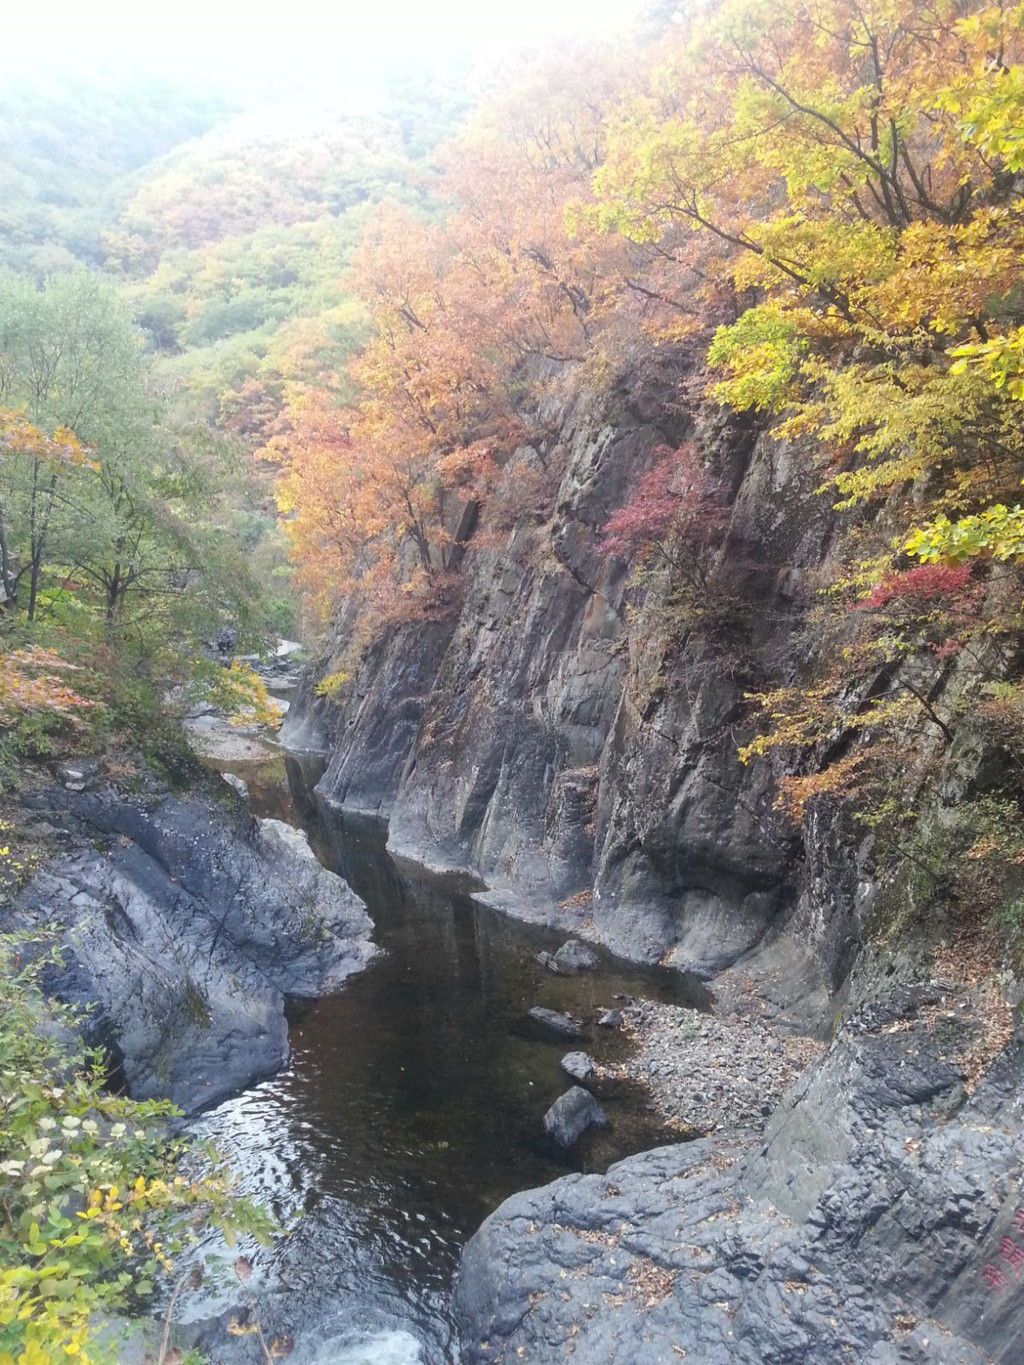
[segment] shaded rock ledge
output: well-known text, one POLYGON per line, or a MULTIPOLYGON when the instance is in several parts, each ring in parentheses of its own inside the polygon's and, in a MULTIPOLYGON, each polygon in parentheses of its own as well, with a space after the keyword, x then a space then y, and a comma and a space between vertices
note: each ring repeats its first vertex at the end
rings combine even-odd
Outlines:
POLYGON ((67 1003, 92 1007, 88 1034, 120 1064, 130 1093, 137 1098, 166 1097, 193 1113, 277 1071, 288 1059, 285 995, 315 996, 333 990, 375 956, 371 922, 364 905, 341 878, 319 866, 302 834, 279 821, 253 821, 241 800, 225 786, 223 801, 206 790, 183 797, 152 789, 146 797, 127 797, 111 789, 79 793, 49 788, 25 801, 60 829, 62 851, 17 897, 8 927, 44 930, 56 936, 64 965, 46 969, 46 989, 67 1003))
POLYGON ((708 1365, 882 1365, 924 1361, 955 1365, 1018 1362, 1024 1307, 1024 1142, 1024 1030, 1020 1026, 969 1095, 979 1045, 997 1051, 1005 1040, 1008 1014, 927 985, 884 988, 853 1012, 818 1064, 811 1066, 775 1113, 762 1137, 738 1133, 663 1148, 622 1161, 603 1175, 574 1175, 506 1200, 465 1249, 455 1297, 466 1365, 527 1359, 533 1365, 575 1359, 632 1365, 673 1365, 682 1358, 708 1365))

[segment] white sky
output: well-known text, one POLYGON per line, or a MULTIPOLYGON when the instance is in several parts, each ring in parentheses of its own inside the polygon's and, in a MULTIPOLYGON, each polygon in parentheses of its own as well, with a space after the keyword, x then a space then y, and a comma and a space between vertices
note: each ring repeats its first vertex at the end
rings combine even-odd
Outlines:
POLYGON ((27 0, 4 8, 3 44, 29 44, 43 62, 56 44, 92 57, 102 50, 115 58, 199 48, 211 44, 235 50, 255 46, 307 46, 313 54, 325 45, 350 47, 359 44, 495 47, 539 42, 565 34, 611 34, 627 26, 641 7, 641 0, 490 0, 333 0, 160 0, 27 0))

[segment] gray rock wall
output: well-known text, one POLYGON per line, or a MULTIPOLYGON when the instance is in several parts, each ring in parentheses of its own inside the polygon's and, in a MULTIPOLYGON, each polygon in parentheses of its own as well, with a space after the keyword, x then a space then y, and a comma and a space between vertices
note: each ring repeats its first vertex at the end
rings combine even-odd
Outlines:
POLYGON ((488 900, 526 918, 541 919, 597 937, 625 955, 713 973, 778 935, 800 906, 802 934, 831 986, 846 972, 862 906, 841 874, 831 879, 826 914, 816 903, 821 883, 803 878, 803 854, 793 832, 774 812, 768 761, 740 764, 745 691, 788 681, 811 646, 800 634, 814 587, 811 577, 829 551, 834 517, 801 453, 714 413, 660 420, 654 401, 613 410, 583 398, 566 414, 546 461, 563 472, 554 512, 543 525, 523 516, 501 539, 479 544, 465 560, 466 595, 459 619, 387 629, 367 653, 354 683, 336 705, 300 696, 283 730, 286 744, 319 734, 331 757, 319 791, 332 804, 386 816, 393 850, 434 867, 470 870, 485 880, 488 900), (689 430, 732 497, 728 527, 710 578, 719 621, 713 630, 675 616, 657 574, 639 589, 625 564, 600 553, 600 531, 650 467, 660 446, 689 430))
POLYGON ((253 821, 226 785, 222 803, 199 791, 184 799, 166 793, 133 800, 111 790, 74 794, 54 789, 41 802, 66 833, 69 851, 48 864, 19 895, 13 910, 13 926, 48 931, 61 950, 61 965, 46 969, 46 989, 69 1004, 91 1007, 85 1027, 121 1064, 130 1093, 136 1098, 167 1097, 190 1113, 208 1106, 279 1069, 288 1060, 285 996, 327 993, 373 958, 372 925, 363 903, 341 878, 321 867, 301 833, 275 820, 253 821))

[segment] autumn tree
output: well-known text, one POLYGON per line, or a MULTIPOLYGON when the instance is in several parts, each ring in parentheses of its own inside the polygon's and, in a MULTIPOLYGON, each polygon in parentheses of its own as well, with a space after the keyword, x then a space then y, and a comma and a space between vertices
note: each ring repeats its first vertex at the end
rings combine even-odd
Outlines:
POLYGON ((158 406, 147 390, 144 359, 130 313, 111 285, 84 273, 51 280, 43 291, 11 280, 0 292, 0 390, 6 407, 0 410, 0 581, 8 614, 23 611, 30 624, 62 602, 77 597, 87 612, 97 610, 108 638, 128 627, 152 640, 180 638, 186 618, 204 609, 216 615, 216 596, 242 610, 240 588, 249 582, 218 521, 220 473, 194 440, 182 439, 172 423, 159 420, 158 406))
POLYGON ((816 790, 837 789, 862 762, 864 747, 903 735, 920 726, 941 745, 949 742, 953 721, 939 700, 953 655, 971 641, 997 669, 1000 637, 1011 643, 1021 623, 941 566, 974 558, 1011 562, 1020 557, 1022 425, 1015 400, 1023 220, 1016 178, 1020 167, 1022 9, 896 1, 866 8, 854 0, 730 1, 712 11, 693 12, 664 43, 664 58, 643 89, 611 115, 605 164, 595 173, 593 199, 575 211, 576 229, 609 232, 650 253, 661 328, 670 336, 714 306, 727 312, 708 349, 713 400, 757 415, 781 437, 799 441, 827 497, 848 513, 848 549, 837 543, 836 566, 846 562, 845 581, 831 584, 820 628, 824 643, 813 682, 760 695, 767 729, 747 754, 814 749, 831 776, 815 773, 816 790), (915 577, 914 559, 937 566, 915 577))
POLYGON ((359 398, 343 412, 323 394, 324 383, 293 385, 286 419, 267 449, 284 467, 279 496, 303 581, 341 592, 370 575, 433 590, 456 569, 481 507, 510 452, 532 436, 538 394, 552 369, 583 359, 591 337, 595 297, 618 245, 600 237, 576 242, 565 233, 565 205, 585 189, 603 154, 603 102, 622 82, 626 61, 588 63, 575 52, 518 83, 504 99, 481 113, 467 133, 442 154, 443 174, 437 191, 448 212, 427 217, 396 205, 383 205, 369 225, 347 281, 370 315, 372 336, 350 370, 359 398))
POLYGON ((18 525, 17 510, 10 504, 17 499, 8 494, 5 505, 0 504, 0 602, 8 610, 16 605, 22 581, 27 575, 34 588, 30 594, 29 617, 34 616, 35 594, 49 531, 49 523, 60 479, 77 466, 97 467, 72 431, 59 426, 51 436, 30 423, 20 411, 0 409, 0 474, 5 475, 8 490, 27 488, 28 518, 27 554, 22 558, 19 538, 24 528, 18 525))
POLYGON ((1023 221, 1013 190, 1012 159, 961 114, 986 86, 1011 96, 1003 70, 1020 44, 1019 10, 978 10, 968 18, 953 4, 925 9, 912 0, 864 10, 855 0, 776 5, 739 0, 695 21, 675 60, 669 94, 632 105, 615 124, 608 164, 596 177, 596 221, 629 237, 674 248, 680 236, 698 235, 724 254, 741 315, 717 334, 708 356, 719 373, 713 392, 722 403, 784 416, 783 434, 814 433, 829 454, 843 453, 832 484, 846 504, 883 496, 913 480, 929 479, 929 508, 967 510, 1007 488, 1019 461, 1019 422, 994 390, 950 361, 962 346, 1014 321, 1023 221))
POLYGON ((626 268, 621 245, 607 238, 570 234, 566 229, 566 211, 587 189, 605 160, 609 110, 636 79, 641 54, 627 44, 615 52, 593 47, 567 47, 554 57, 515 75, 505 93, 482 107, 463 136, 443 154, 443 193, 454 209, 448 230, 458 249, 466 296, 476 296, 478 313, 489 303, 490 315, 479 320, 514 361, 583 361, 600 326, 597 316, 607 287, 626 268))
POLYGON ((66 538, 76 530, 79 493, 91 494, 91 485, 106 462, 123 459, 146 421, 138 406, 142 385, 142 357, 127 313, 111 288, 83 273, 57 279, 40 292, 32 284, 9 280, 0 291, 0 405, 23 412, 28 429, 57 434, 50 440, 10 441, 0 472, 0 509, 5 525, 8 600, 16 601, 24 583, 28 618, 34 619, 45 565, 64 556, 66 538))

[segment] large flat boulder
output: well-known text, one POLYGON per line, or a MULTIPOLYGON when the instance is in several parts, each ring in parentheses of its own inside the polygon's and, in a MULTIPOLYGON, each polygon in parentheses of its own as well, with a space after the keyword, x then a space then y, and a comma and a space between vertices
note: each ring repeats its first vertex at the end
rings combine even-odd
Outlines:
POLYGON ((223 806, 206 794, 135 801, 110 792, 60 793, 50 813, 55 822, 67 822, 69 852, 46 866, 18 896, 13 923, 49 932, 60 944, 62 965, 47 969, 46 987, 68 1003, 90 1007, 87 1032, 117 1060, 133 1097, 169 1097, 188 1112, 198 1111, 278 1070, 288 1060, 285 996, 317 996, 334 990, 375 956, 371 923, 364 904, 341 878, 319 865, 302 833, 276 821, 253 821, 235 805, 223 806))

